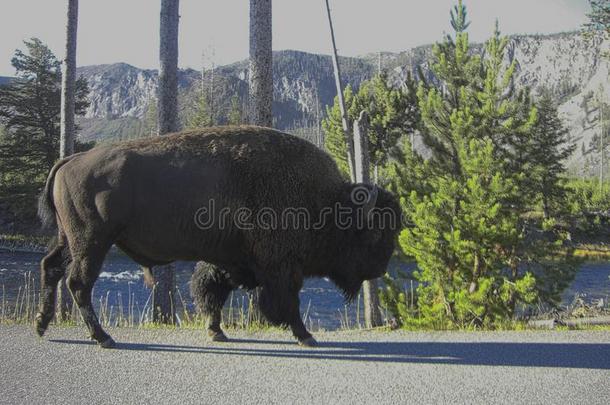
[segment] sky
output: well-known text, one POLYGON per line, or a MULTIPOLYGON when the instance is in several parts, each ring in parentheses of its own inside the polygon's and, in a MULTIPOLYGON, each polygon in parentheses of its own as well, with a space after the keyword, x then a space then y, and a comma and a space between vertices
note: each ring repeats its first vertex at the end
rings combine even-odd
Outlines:
MULTIPOLYGON (((444 32, 450 32, 449 11, 458 0, 330 0, 339 54, 346 56, 354 56, 381 51, 399 52, 415 46, 432 43, 441 39, 444 32)), ((80 0, 77 62, 79 66, 95 64, 123 62, 142 68, 158 68, 160 0, 80 0)), ((249 0, 180 0, 179 66, 198 69, 211 63, 221 65, 248 58, 248 34, 249 0)), ((505 34, 528 33, 551 33, 576 30, 585 22, 589 8, 587 0, 464 0, 472 23, 469 29, 471 40, 477 42, 485 40, 492 31, 495 19, 499 19, 501 31, 505 34)), ((0 0, 0 75, 10 76, 15 74, 10 62, 15 49, 22 48, 24 39, 37 37, 47 44, 60 59, 64 53, 66 0, 0 0)), ((330 54, 329 31, 324 0, 273 0, 273 50, 293 49, 317 53, 330 54)))

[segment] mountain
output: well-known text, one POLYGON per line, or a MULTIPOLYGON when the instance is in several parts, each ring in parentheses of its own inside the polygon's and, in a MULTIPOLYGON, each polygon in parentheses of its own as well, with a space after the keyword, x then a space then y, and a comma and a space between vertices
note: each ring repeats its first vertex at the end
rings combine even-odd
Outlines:
MULTIPOLYGON (((90 89, 90 105, 84 118, 79 120, 82 138, 90 140, 135 136, 136 134, 121 133, 117 128, 135 129, 137 120, 145 120, 154 97, 158 81, 158 71, 140 69, 124 63, 108 65, 86 66, 78 69, 78 74, 87 79, 90 89)), ((274 112, 275 126, 284 129, 315 125, 317 115, 322 115, 324 107, 332 103, 336 94, 331 57, 295 51, 274 51, 274 112)), ((213 103, 222 123, 230 108, 232 97, 238 96, 244 111, 248 88, 247 80, 248 64, 246 60, 204 72, 203 79, 200 72, 189 69, 179 71, 179 98, 181 114, 187 115, 202 90, 208 92, 211 85, 214 90, 213 103)), ((356 87, 363 81, 371 77, 375 70, 374 64, 363 58, 341 58, 344 82, 356 87)))
MULTIPOLYGON (((577 32, 548 35, 519 35, 510 37, 510 48, 518 62, 516 81, 519 86, 529 86, 535 94, 543 87, 551 90, 559 103, 561 115, 570 131, 571 141, 579 145, 569 164, 576 171, 592 170, 599 153, 590 144, 599 128, 593 94, 601 91, 607 96, 610 91, 608 61, 601 58, 601 49, 607 49, 610 44, 601 37, 586 40, 577 32)), ((157 82, 157 71, 144 70, 122 63, 109 65, 80 67, 78 73, 89 81, 91 104, 84 119, 79 120, 82 138, 100 140, 138 136, 151 130, 146 123, 150 118, 157 82)), ((327 56, 295 51, 274 51, 274 111, 275 127, 285 130, 314 127, 327 106, 332 104, 336 93, 331 58, 327 56)), ((202 79, 201 72, 193 70, 181 70, 179 74, 180 95, 179 99, 181 116, 187 115, 201 92, 208 92, 213 82, 213 106, 222 124, 230 108, 232 98, 237 95, 243 107, 247 99, 247 60, 205 71, 202 79)), ((432 45, 418 47, 399 53, 382 53, 382 65, 394 84, 399 85, 409 72, 414 72, 419 66, 427 78, 432 79, 428 64, 432 50, 432 45)), ((344 83, 356 87, 378 71, 378 53, 357 58, 340 58, 344 83)), ((475 45, 475 49, 482 52, 482 45, 475 45)))
POLYGON ((12 77, 0 76, 0 86, 8 83, 13 79, 12 77))

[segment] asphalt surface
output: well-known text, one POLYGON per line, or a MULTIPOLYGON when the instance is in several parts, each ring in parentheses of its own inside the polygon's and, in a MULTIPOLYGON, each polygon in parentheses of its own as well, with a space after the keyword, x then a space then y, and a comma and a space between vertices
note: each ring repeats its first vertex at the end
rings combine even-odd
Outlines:
POLYGON ((610 331, 450 333, 426 333, 359 331, 317 333, 320 347, 314 349, 297 346, 287 333, 274 332, 254 334, 229 333, 230 343, 209 343, 201 330, 158 330, 121 329, 109 330, 119 345, 114 349, 102 349, 85 339, 84 327, 60 328, 52 325, 44 338, 36 337, 31 327, 0 325, 0 403, 16 404, 49 403, 66 404, 103 403, 283 403, 350 403, 505 403, 550 404, 565 403, 610 404, 610 331))

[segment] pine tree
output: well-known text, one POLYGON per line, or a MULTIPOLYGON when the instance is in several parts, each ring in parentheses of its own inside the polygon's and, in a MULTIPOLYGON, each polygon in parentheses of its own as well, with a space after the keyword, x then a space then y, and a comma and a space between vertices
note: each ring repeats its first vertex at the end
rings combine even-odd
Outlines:
MULTIPOLYGON (((16 79, 4 86, 0 86, 0 125, 5 126, 5 133, 0 142, 0 194, 2 201, 9 204, 14 214, 18 216, 25 227, 36 223, 35 208, 38 193, 45 181, 49 171, 59 156, 61 93, 61 78, 60 63, 48 47, 36 38, 24 42, 27 52, 17 50, 12 60, 12 64, 16 71, 16 79)), ((89 92, 86 80, 80 78, 76 81, 75 96, 75 113, 82 116, 89 104, 87 98, 89 92)), ((77 149, 82 150, 83 145, 77 144, 77 149)))
POLYGON ((227 123, 230 125, 240 125, 244 123, 243 111, 242 110, 242 105, 238 96, 234 95, 231 99, 230 109, 227 116, 227 123))
POLYGON ((194 108, 187 118, 186 127, 188 129, 193 129, 197 128, 208 127, 214 125, 214 118, 207 99, 207 94, 201 94, 198 98, 194 108))
MULTIPOLYGON (((335 160, 342 174, 348 179, 350 178, 350 170, 347 158, 347 150, 344 133, 341 114, 338 97, 336 97, 332 107, 327 107, 327 117, 322 121, 322 125, 325 135, 325 148, 335 160)), ((346 106, 351 105, 354 95, 351 87, 349 84, 344 91, 344 99, 346 106)), ((347 118, 352 122, 358 118, 357 116, 352 116, 347 118)))
POLYGON ((481 74, 482 63, 480 56, 472 53, 466 30, 469 25, 466 9, 460 0, 458 5, 451 11, 451 24, 455 32, 455 39, 448 34, 443 42, 435 44, 433 48, 433 58, 431 69, 438 80, 442 82, 442 86, 436 87, 423 82, 419 85, 418 96, 423 122, 428 124, 423 126, 422 136, 424 142, 431 150, 435 161, 441 170, 459 175, 461 171, 452 123, 458 118, 458 112, 474 108, 477 102, 475 91, 483 85, 481 74))
MULTIPOLYGON (((367 111, 368 121, 369 156, 372 168, 383 166, 393 154, 397 152, 396 146, 400 138, 415 131, 419 120, 419 110, 417 104, 414 81, 409 74, 402 88, 398 89, 392 88, 385 75, 376 75, 373 79, 363 82, 358 92, 354 94, 350 86, 345 87, 344 96, 349 121, 354 122, 358 117, 361 111, 367 111)), ((338 100, 336 99, 334 105, 327 109, 327 117, 323 120, 322 125, 325 132, 325 145, 330 154, 334 157, 343 173, 348 174, 346 146, 338 100)))
POLYGON ((156 97, 151 97, 148 101, 146 109, 143 120, 143 131, 142 136, 148 137, 153 136, 158 134, 158 109, 156 97))
POLYGON ((558 115, 557 108, 549 92, 545 92, 536 104, 538 113, 537 121, 532 130, 531 159, 534 170, 530 172, 528 177, 533 180, 534 186, 540 198, 545 218, 549 218, 553 212, 557 211, 561 206, 561 202, 566 198, 566 190, 563 184, 562 176, 565 172, 564 161, 574 152, 576 145, 568 144, 568 132, 558 115))
MULTIPOLYGON (((584 33, 586 38, 590 38, 596 33, 602 32, 605 38, 606 39, 610 39, 610 1, 606 0, 589 0, 591 7, 591 11, 588 15, 589 21, 582 27, 585 29, 584 33)), ((610 50, 607 49, 603 52, 603 56, 610 59, 610 50)))
MULTIPOLYGON (((466 10, 461 0, 450 15, 455 37, 447 36, 444 41, 434 47, 431 67, 436 80, 430 83, 420 82, 418 92, 423 140, 432 152, 432 157, 425 163, 413 151, 403 149, 403 160, 418 170, 404 171, 393 161, 388 171, 394 174, 392 188, 398 191, 410 225, 400 234, 400 245, 403 251, 416 259, 419 271, 415 273, 418 282, 418 320, 406 320, 441 327, 459 327, 492 325, 512 317, 519 305, 527 305, 538 299, 556 303, 557 292, 573 274, 574 267, 557 252, 554 245, 535 237, 536 233, 527 231, 531 227, 524 218, 531 205, 528 196, 531 185, 526 181, 523 170, 532 166, 532 154, 526 151, 531 144, 531 134, 538 112, 531 105, 527 91, 515 91, 513 79, 516 62, 509 57, 509 64, 504 63, 510 47, 508 40, 501 37, 497 25, 492 36, 485 44, 485 55, 481 56, 472 51, 468 42, 466 10)), ((402 148, 411 148, 407 141, 402 148)), ((386 297, 400 297, 394 293, 386 297)))
POLYGON ((603 193, 604 178, 607 170, 608 162, 608 149, 610 145, 610 110, 609 105, 605 102, 606 96, 603 86, 600 87, 596 95, 592 95, 594 105, 593 109, 587 111, 587 123, 595 127, 596 131, 592 138, 589 146, 591 150, 595 152, 596 156, 597 174, 599 177, 599 184, 600 192, 603 193))

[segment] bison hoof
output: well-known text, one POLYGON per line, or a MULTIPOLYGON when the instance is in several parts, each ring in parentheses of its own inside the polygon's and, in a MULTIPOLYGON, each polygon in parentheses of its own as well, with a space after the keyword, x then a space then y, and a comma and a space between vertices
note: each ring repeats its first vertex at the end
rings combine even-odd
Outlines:
POLYGON ((43 336, 47 328, 48 324, 44 320, 44 315, 40 312, 36 314, 35 321, 35 326, 36 332, 39 337, 43 336))
POLYGON ((318 346, 318 342, 312 337, 311 337, 304 339, 300 339, 298 340, 298 344, 305 347, 316 347, 318 346))
POLYGON ((99 346, 106 349, 112 348, 116 347, 116 343, 110 336, 109 338, 102 342, 99 342, 99 346))
POLYGON ((228 339, 225 334, 221 331, 217 331, 209 330, 208 335, 213 342, 226 342, 229 340, 228 339))

